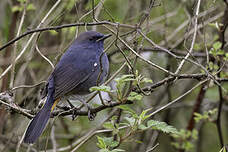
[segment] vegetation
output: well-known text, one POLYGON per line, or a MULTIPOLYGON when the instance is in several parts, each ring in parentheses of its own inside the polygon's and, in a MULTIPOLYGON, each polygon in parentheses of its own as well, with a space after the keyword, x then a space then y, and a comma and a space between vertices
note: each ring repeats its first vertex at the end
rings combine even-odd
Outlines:
POLYGON ((227 133, 228 115, 228 47, 227 43, 228 7, 228 0, 78 0, 0 0, 0 7, 0 151, 18 152, 33 151, 42 151, 115 152, 129 151, 142 152, 225 152, 228 139, 227 133), (49 76, 57 62, 78 34, 88 30, 95 30, 105 34, 111 33, 112 37, 105 41, 105 50, 108 55, 110 63, 110 70, 108 79, 104 84, 90 88, 91 94, 86 100, 92 107, 91 112, 97 115, 93 121, 88 120, 88 109, 84 107, 80 101, 71 101, 72 105, 63 100, 52 113, 52 118, 39 140, 33 145, 28 145, 22 142, 23 135, 30 120, 39 110, 42 106, 41 93, 49 76))

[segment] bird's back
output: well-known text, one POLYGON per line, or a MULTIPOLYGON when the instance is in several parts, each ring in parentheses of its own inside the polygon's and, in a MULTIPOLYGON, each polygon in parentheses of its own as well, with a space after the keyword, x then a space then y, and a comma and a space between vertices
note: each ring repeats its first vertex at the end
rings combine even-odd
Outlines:
POLYGON ((81 45, 74 42, 77 44, 73 44, 65 53, 61 58, 52 74, 54 76, 55 82, 55 89, 56 87, 55 97, 57 98, 67 93, 72 93, 80 95, 81 94, 88 94, 89 92, 89 88, 98 84, 102 84, 107 76, 109 68, 109 64, 108 59, 106 53, 103 53, 103 46, 91 45, 85 43, 81 45), (100 57, 102 58, 101 61, 101 65, 100 62, 100 57), (99 75, 100 72, 102 72, 100 76, 99 75), (98 81, 98 75, 100 79, 98 81), (102 69, 101 67, 102 64, 102 69))

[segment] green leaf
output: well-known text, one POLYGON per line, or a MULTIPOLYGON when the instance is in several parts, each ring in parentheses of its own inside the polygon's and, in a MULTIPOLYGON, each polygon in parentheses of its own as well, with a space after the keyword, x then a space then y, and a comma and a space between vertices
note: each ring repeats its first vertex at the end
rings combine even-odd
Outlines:
POLYGON ((146 125, 140 124, 138 127, 138 129, 143 130, 145 130, 149 128, 149 127, 144 126, 146 125))
POLYGON ((216 55, 224 55, 225 51, 224 53, 224 50, 218 49, 216 53, 216 55))
POLYGON ((112 145, 113 139, 113 137, 103 137, 103 139, 105 143, 106 146, 108 146, 112 145))
POLYGON ((228 53, 225 53, 225 57, 228 57, 228 53))
POLYGON ((199 51, 201 48, 200 44, 196 43, 195 43, 193 47, 195 49, 193 50, 199 51))
POLYGON ((102 137, 102 139, 104 143, 106 146, 106 148, 111 147, 111 148, 115 147, 120 143, 118 141, 114 141, 113 138, 114 137, 102 137))
POLYGON ((11 9, 12 13, 13 12, 21 11, 23 9, 19 6, 13 6, 11 9))
POLYGON ((133 140, 137 143, 142 144, 143 142, 139 140, 133 140))
POLYGON ((131 114, 132 115, 136 115, 136 112, 128 106, 126 105, 121 105, 117 107, 131 114))
POLYGON ((226 149, 226 147, 224 147, 218 152, 227 152, 226 149))
POLYGON ((27 0, 16 0, 21 3, 26 3, 27 0))
POLYGON ((133 79, 134 75, 130 74, 126 75, 122 75, 121 77, 115 79, 115 80, 117 83, 120 82, 129 81, 129 80, 133 79), (132 79, 130 79, 130 78, 131 78, 132 79))
POLYGON ((217 21, 216 23, 209 23, 208 25, 217 29, 218 29, 217 25, 217 21))
POLYGON ((193 143, 192 143, 188 141, 187 141, 183 143, 182 149, 185 149, 187 151, 191 150, 194 146, 193 143))
POLYGON ((219 68, 220 67, 216 64, 214 64, 213 68, 214 70, 218 70, 219 68))
POLYGON ((140 101, 141 100, 143 96, 135 92, 131 92, 127 99, 131 101, 138 100, 136 101, 140 101))
POLYGON ((214 48, 210 48, 212 49, 208 52, 214 56, 216 56, 216 50, 214 48))
POLYGON ((97 91, 110 92, 108 93, 112 92, 110 87, 108 86, 102 85, 100 86, 94 86, 89 89, 91 92, 93 91, 97 91))
POLYGON ((216 41, 213 45, 213 48, 216 50, 220 49, 222 45, 222 43, 217 41, 217 43, 216 41))
MULTIPOLYGON (((143 121, 151 116, 151 114, 147 115, 146 114, 153 108, 148 108, 150 109, 143 110, 141 114, 139 116, 138 124, 139 126, 142 122, 143 124, 143 121)), ((144 129, 145 129, 145 128, 144 127, 144 129)))
POLYGON ((114 147, 118 146, 119 142, 117 141, 112 141, 110 145, 109 146, 113 148, 114 147))
POLYGON ((147 126, 153 129, 155 129, 161 131, 165 133, 169 133, 178 134, 178 133, 177 129, 172 126, 167 124, 164 122, 162 122, 154 120, 150 120, 147 122, 147 126))
POLYGON ((103 125, 104 128, 109 129, 115 129, 115 128, 112 122, 105 122, 103 125))
POLYGON ((217 111, 217 109, 211 109, 213 110, 206 111, 202 114, 198 113, 195 112, 194 115, 194 119, 197 123, 198 122, 202 120, 208 120, 212 119, 212 117, 216 115, 217 111))
POLYGON ((106 145, 104 139, 101 137, 97 136, 97 140, 98 140, 97 146, 102 149, 106 149, 106 145))
POLYGON ((118 116, 114 115, 115 116, 112 116, 111 120, 113 121, 118 119, 118 116))
POLYGON ((151 116, 151 114, 147 115, 146 115, 149 111, 153 109, 154 108, 148 108, 150 109, 143 110, 139 117, 140 121, 143 121, 151 116))
POLYGON ((143 78, 143 81, 141 82, 149 83, 153 83, 153 81, 151 79, 147 78, 143 78))
POLYGON ((195 141, 198 137, 198 131, 195 129, 193 129, 192 132, 191 136, 195 141))
POLYGON ((195 112, 194 115, 194 119, 197 123, 198 122, 203 119, 207 119, 208 117, 209 116, 202 115, 199 113, 195 112))
POLYGON ((130 74, 128 75, 123 75, 120 77, 115 79, 115 80, 117 84, 116 83, 117 93, 117 98, 120 100, 122 100, 123 96, 122 91, 127 82, 131 81, 135 81, 134 76, 135 75, 130 74))
POLYGON ((213 61, 212 63, 210 60, 209 64, 209 68, 211 71, 214 67, 213 61))
POLYGON ((58 34, 59 33, 55 30, 49 30, 48 32, 52 35, 54 36, 58 34))
POLYGON ((31 11, 36 9, 34 5, 31 3, 29 4, 28 5, 26 9, 28 10, 26 11, 31 11))
POLYGON ((124 117, 125 120, 129 123, 132 128, 135 124, 136 119, 132 117, 124 117))
POLYGON ((124 75, 119 78, 116 78, 115 80, 117 83, 117 85, 121 85, 122 83, 130 81, 135 80, 133 77, 135 76, 133 75, 129 74, 131 75, 124 75))
POLYGON ((192 131, 181 129, 178 134, 172 134, 172 137, 176 139, 174 140, 178 142, 174 143, 171 144, 174 145, 176 148, 181 149, 185 149, 187 151, 191 150, 194 146, 193 142, 198 138, 198 131, 195 129, 192 130, 192 131))

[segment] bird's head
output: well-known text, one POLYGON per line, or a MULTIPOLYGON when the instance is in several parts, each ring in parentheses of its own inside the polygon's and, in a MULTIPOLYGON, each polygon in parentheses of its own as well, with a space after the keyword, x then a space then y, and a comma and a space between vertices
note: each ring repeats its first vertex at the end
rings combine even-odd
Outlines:
POLYGON ((84 43, 103 44, 104 40, 111 36, 111 34, 105 35, 101 33, 93 31, 87 31, 89 32, 84 32, 79 35, 76 40, 77 43, 84 43))

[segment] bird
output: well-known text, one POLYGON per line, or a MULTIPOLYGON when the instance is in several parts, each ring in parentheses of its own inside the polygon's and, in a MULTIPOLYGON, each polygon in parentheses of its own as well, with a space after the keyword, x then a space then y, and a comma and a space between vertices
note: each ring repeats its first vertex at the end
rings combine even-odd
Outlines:
POLYGON ((104 40, 111 36, 111 34, 104 35, 104 34, 94 31, 88 31, 82 33, 76 38, 72 44, 67 50, 61 57, 59 61, 56 65, 53 71, 50 75, 44 90, 44 94, 46 97, 46 102, 42 108, 35 116, 29 124, 26 131, 23 139, 24 143, 32 144, 36 142, 36 141, 42 133, 50 117, 51 113, 54 109, 57 104, 60 100, 62 98, 69 95, 80 95, 78 96, 86 95, 90 93, 89 89, 94 86, 96 86, 103 83, 107 77, 109 69, 109 61, 107 55, 104 51, 104 40))

